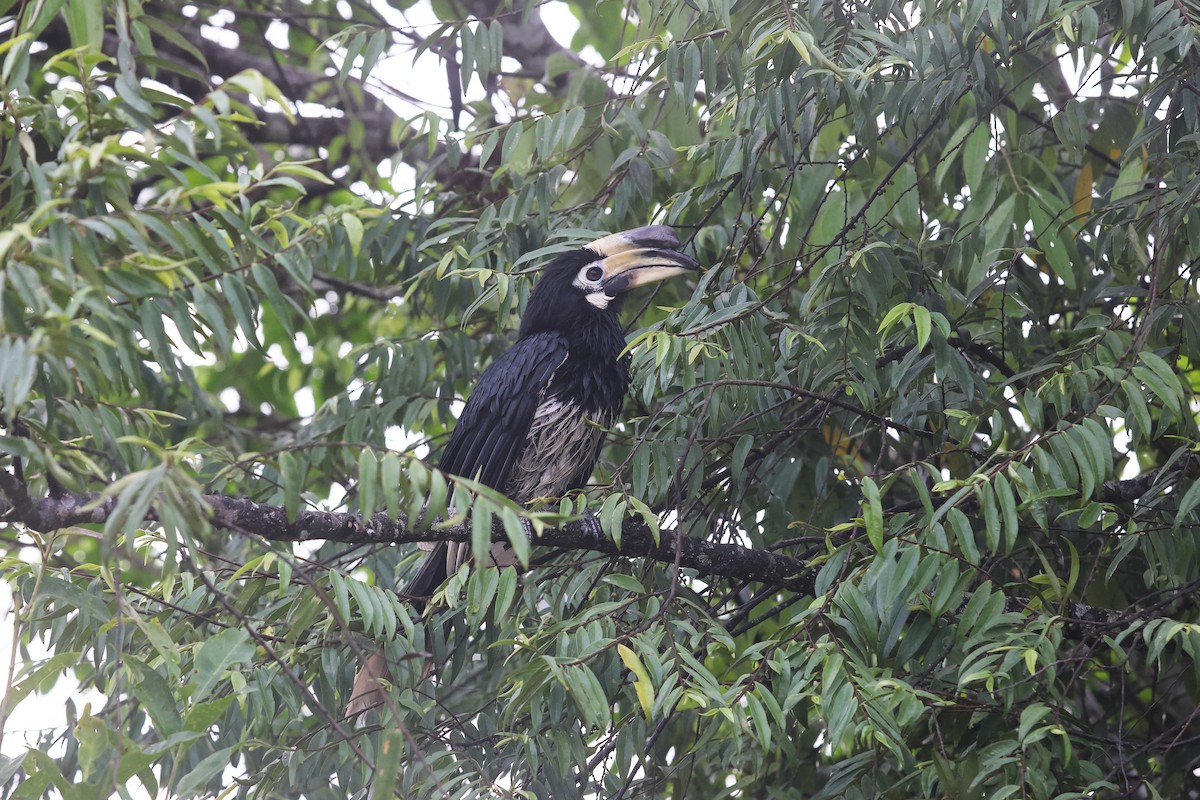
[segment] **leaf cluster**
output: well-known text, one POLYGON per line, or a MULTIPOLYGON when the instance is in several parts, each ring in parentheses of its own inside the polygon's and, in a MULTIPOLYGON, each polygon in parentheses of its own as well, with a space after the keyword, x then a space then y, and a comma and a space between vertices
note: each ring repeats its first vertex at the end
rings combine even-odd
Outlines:
POLYGON ((1132 0, 777 3, 701 0, 565 3, 580 23, 569 50, 547 37, 535 4, 431 3, 437 26, 410 25, 413 4, 320 1, 284 7, 0 1, 0 382, 0 569, 12 595, 15 656, 1 710, 0 797, 340 797, 421 797, 1192 797, 1200 753, 1190 732, 1200 696, 1200 500, 1195 397, 1200 359, 1200 139, 1196 2, 1132 0), (478 372, 507 347, 540 265, 597 234, 655 222, 675 226, 707 271, 627 303, 634 386, 589 490, 530 510, 430 466, 478 372), (216 526, 202 496, 216 492, 281 507, 405 515, 421 529, 470 518, 480 564, 496 520, 519 553, 521 568, 460 570, 421 617, 402 593, 422 555, 406 548, 272 540, 216 526), (706 576, 670 563, 537 547, 536 531, 590 511, 618 546, 625 521, 797 558, 812 571, 813 592, 706 576), (23 522, 17 486, 33 499, 85 495, 113 506, 104 523, 39 532, 23 522), (444 109, 385 103, 391 62, 432 58, 444 109), (342 718, 357 663, 379 647, 388 663, 387 702, 358 721, 342 718), (77 689, 62 720, 20 737, 11 724, 56 686, 77 689))

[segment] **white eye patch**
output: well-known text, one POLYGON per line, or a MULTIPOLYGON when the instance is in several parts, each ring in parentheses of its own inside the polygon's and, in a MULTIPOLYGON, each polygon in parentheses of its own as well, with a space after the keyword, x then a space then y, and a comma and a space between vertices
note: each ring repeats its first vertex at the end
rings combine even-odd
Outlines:
POLYGON ((588 302, 597 308, 602 310, 608 307, 613 298, 599 288, 603 283, 605 275, 604 270, 600 265, 593 263, 584 267, 578 272, 573 281, 573 285, 584 293, 588 302))
POLYGON ((593 263, 581 269, 577 274, 573 282, 576 287, 586 290, 599 286, 602 282, 605 276, 604 269, 597 264, 593 263))

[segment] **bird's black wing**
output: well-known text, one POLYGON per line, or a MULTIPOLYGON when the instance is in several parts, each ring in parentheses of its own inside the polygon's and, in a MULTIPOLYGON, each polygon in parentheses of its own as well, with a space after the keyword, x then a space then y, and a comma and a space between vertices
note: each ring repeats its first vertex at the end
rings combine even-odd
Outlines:
MULTIPOLYGON (((503 354, 484 372, 470 396, 439 459, 439 466, 444 472, 475 479, 500 491, 505 491, 513 467, 525 446, 536 410, 555 371, 567 358, 568 346, 564 336, 547 332, 525 337, 503 354)), ((425 605, 419 598, 430 595, 447 577, 447 545, 443 541, 428 555, 405 591, 420 611, 425 605)))
POLYGON ((538 406, 555 371, 567 357, 568 347, 565 337, 555 333, 545 332, 523 338, 502 355, 483 373, 465 405, 439 461, 442 471, 469 478, 478 478, 483 484, 504 492, 513 467, 523 450, 538 406))

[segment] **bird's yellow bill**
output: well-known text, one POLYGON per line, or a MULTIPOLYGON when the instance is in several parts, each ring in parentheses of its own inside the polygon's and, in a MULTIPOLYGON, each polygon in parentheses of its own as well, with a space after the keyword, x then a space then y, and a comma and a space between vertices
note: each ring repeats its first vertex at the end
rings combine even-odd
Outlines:
POLYGON ((597 262, 605 270, 605 283, 622 276, 626 287, 630 289, 669 278, 698 268, 697 262, 685 255, 675 251, 640 248, 610 255, 597 262))
POLYGON ((698 262, 678 250, 679 242, 674 230, 667 226, 647 226, 605 236, 587 246, 602 257, 597 263, 605 272, 605 284, 618 278, 626 290, 662 280, 699 268, 698 262))

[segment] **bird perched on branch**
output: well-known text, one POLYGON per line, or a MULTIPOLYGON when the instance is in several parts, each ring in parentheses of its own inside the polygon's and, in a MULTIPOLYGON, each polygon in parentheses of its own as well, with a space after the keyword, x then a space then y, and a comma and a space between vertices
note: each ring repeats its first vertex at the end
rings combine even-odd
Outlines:
MULTIPOLYGON (((630 382, 629 362, 618 314, 627 291, 700 267, 696 261, 678 250, 679 242, 673 230, 665 226, 647 226, 605 236, 580 249, 557 256, 545 270, 526 304, 516 343, 486 369, 470 395, 438 462, 444 472, 478 480, 522 504, 539 497, 558 497, 586 483, 597 460, 606 429, 615 422, 630 382)), ((470 544, 439 543, 425 560, 406 592, 420 608, 437 587, 470 557, 470 544)), ((355 714, 374 704, 377 679, 387 675, 381 652, 374 654, 357 677, 348 713, 355 714)), ((503 563, 505 557, 493 546, 493 561, 503 563)))

